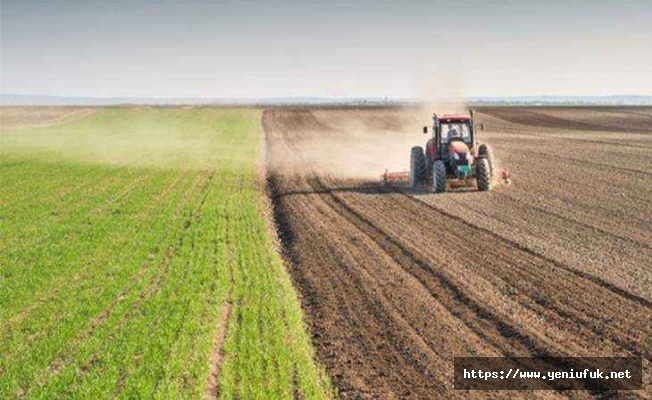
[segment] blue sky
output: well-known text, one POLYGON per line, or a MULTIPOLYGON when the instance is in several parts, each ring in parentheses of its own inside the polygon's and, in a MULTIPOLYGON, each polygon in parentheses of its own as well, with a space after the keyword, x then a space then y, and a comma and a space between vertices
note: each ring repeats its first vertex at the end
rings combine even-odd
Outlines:
POLYGON ((112 97, 301 97, 436 97, 483 96, 652 94, 652 1, 431 2, 345 1, 135 1, 2 1, 2 80, 4 93, 112 97))

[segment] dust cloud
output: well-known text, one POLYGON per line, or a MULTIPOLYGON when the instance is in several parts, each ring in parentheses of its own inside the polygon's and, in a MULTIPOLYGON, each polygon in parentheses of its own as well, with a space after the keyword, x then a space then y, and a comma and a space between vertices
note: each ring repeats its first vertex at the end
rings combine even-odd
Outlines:
POLYGON ((420 110, 425 114, 431 116, 433 112, 440 114, 463 114, 468 112, 468 107, 466 103, 465 80, 462 60, 456 60, 449 54, 446 59, 442 59, 424 56, 422 61, 415 74, 414 85, 413 91, 417 93, 420 104, 420 110))
POLYGON ((306 168, 322 174, 345 178, 377 181, 386 170, 392 172, 409 170, 410 149, 414 146, 424 146, 431 134, 433 113, 441 114, 467 114, 468 108, 464 99, 461 76, 452 70, 446 71, 441 68, 427 67, 415 73, 415 90, 419 99, 412 106, 376 108, 309 109, 288 110, 275 131, 285 130, 285 137, 268 139, 268 145, 283 147, 275 150, 275 154, 282 154, 270 162, 270 168, 281 168, 288 172, 305 173, 306 168), (423 134, 423 126, 428 126, 428 135, 423 134))
POLYGON ((270 169, 282 169, 284 173, 305 173, 307 169, 323 175, 331 175, 339 178, 369 180, 377 180, 384 171, 402 171, 408 169, 410 148, 414 145, 423 145, 426 139, 422 132, 422 126, 428 122, 428 117, 424 119, 418 107, 408 108, 370 108, 364 109, 344 108, 336 110, 287 110, 295 121, 278 121, 282 126, 273 131, 285 130, 284 136, 268 138, 268 146, 274 147, 270 153, 276 156, 268 161, 270 169))

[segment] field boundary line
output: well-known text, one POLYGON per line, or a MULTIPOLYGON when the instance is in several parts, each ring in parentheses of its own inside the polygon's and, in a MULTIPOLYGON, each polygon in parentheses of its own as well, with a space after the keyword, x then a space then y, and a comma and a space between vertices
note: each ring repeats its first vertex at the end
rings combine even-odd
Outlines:
MULTIPOLYGON (((260 115, 259 136, 259 151, 256 162, 257 183, 259 188, 259 194, 257 198, 258 211, 264 220, 273 251, 277 255, 291 285, 301 310, 302 318, 302 328, 307 336, 312 348, 310 359, 316 368, 318 385, 322 390, 325 399, 335 399, 337 395, 332 385, 331 377, 318 354, 313 342, 314 333, 308 322, 308 314, 303 306, 304 300, 303 294, 291 271, 295 264, 286 244, 287 227, 279 209, 278 198, 276 194, 276 172, 272 172, 269 167, 271 157, 265 120, 265 116, 269 109, 265 109, 260 115)), ((292 369, 293 394, 295 398, 302 399, 306 397, 302 390, 297 371, 296 364, 292 369)), ((283 307, 284 327, 289 330, 289 324, 286 318, 287 309, 283 307)), ((287 341, 295 342, 297 338, 288 337, 283 338, 287 341)))

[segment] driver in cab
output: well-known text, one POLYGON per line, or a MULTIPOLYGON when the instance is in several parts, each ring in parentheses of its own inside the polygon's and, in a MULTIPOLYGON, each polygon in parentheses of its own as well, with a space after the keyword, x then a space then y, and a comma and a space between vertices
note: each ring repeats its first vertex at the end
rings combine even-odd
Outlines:
POLYGON ((448 134, 447 132, 448 139, 456 138, 459 137, 459 133, 453 126, 449 124, 448 127, 448 134))

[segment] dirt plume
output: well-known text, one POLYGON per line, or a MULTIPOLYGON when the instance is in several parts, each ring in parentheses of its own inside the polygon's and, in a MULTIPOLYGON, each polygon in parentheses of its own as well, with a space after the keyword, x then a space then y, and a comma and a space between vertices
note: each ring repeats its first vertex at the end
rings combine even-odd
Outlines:
POLYGON ((415 85, 415 93, 418 93, 418 97, 420 101, 420 112, 431 117, 434 112, 440 115, 445 114, 465 114, 469 111, 465 98, 465 91, 463 71, 459 67, 461 59, 454 62, 450 60, 428 59, 422 61, 423 67, 419 68, 416 74, 415 85))
POLYGON ((468 108, 464 99, 464 90, 460 73, 449 64, 423 62, 427 66, 417 71, 415 80, 419 103, 410 107, 388 107, 366 108, 364 114, 349 108, 298 109, 274 112, 272 118, 263 118, 265 129, 284 130, 288 141, 276 152, 285 156, 270 163, 270 168, 301 174, 310 169, 318 170, 323 174, 349 179, 377 180, 384 171, 405 171, 409 169, 409 154, 412 146, 423 146, 431 133, 433 114, 468 114, 468 108), (428 126, 428 135, 423 135, 422 126, 428 126))
POLYGON ((409 151, 411 146, 420 144, 425 140, 421 130, 424 123, 428 123, 428 119, 419 108, 378 108, 363 114, 353 113, 346 109, 336 109, 305 111, 300 109, 274 112, 271 118, 263 118, 264 130, 282 130, 288 141, 271 143, 276 154, 285 154, 270 161, 269 168, 286 173, 301 173, 310 169, 318 170, 323 174, 352 179, 377 179, 386 169, 392 171, 408 170, 409 164, 409 151))

